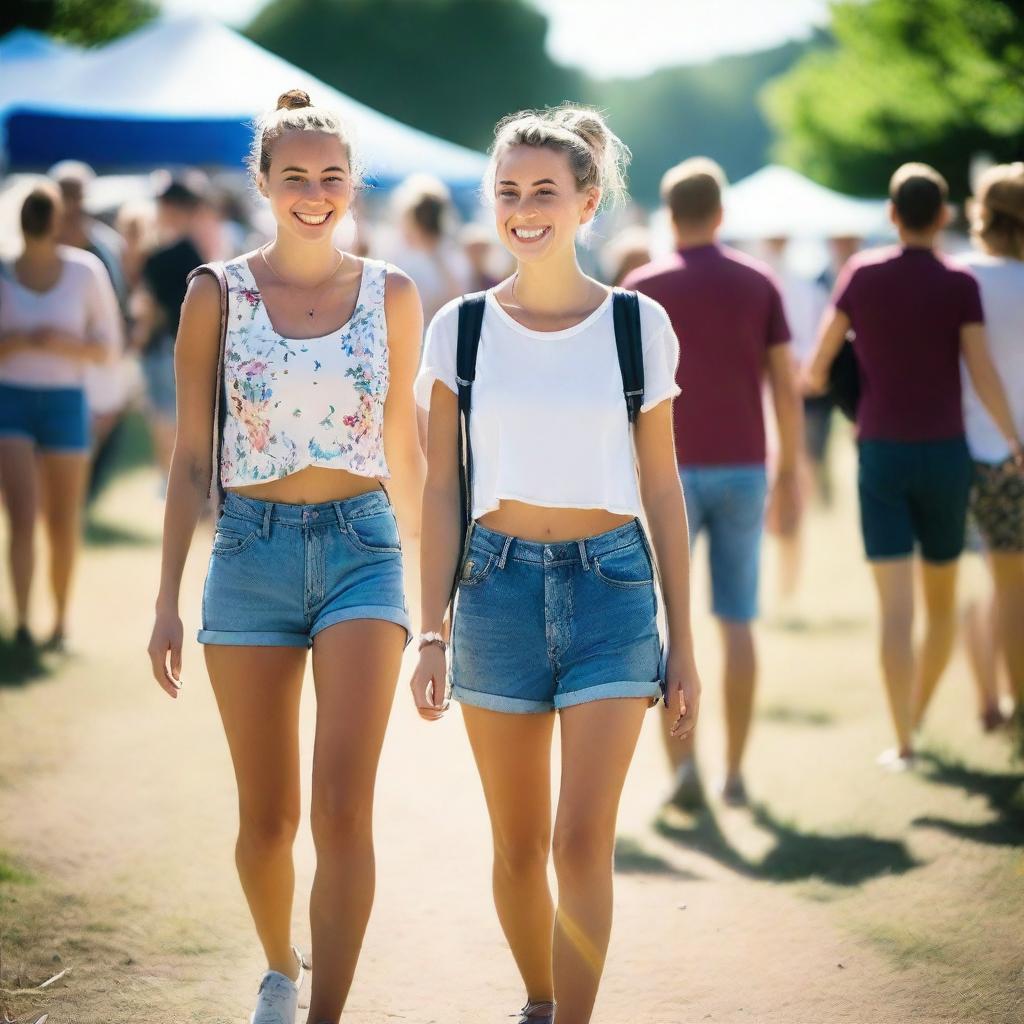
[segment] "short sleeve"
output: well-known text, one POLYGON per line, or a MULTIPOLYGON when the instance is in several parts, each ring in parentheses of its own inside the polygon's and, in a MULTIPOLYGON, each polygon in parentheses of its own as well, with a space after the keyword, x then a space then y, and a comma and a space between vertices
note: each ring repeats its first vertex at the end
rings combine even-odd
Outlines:
POLYGON ((641 412, 646 412, 667 399, 675 398, 682 392, 676 379, 679 356, 679 344, 667 313, 658 303, 641 295, 641 320, 644 367, 644 394, 641 412))
POLYGON ((791 333, 785 312, 781 291, 777 281, 769 277, 769 306, 764 340, 766 349, 779 344, 788 343, 791 339, 791 333))
POLYGON ((429 409, 434 381, 442 381, 453 393, 458 394, 456 374, 456 364, 459 298, 443 306, 432 319, 426 331, 420 367, 414 383, 414 395, 417 404, 425 410, 429 409))
POLYGON ((963 271, 964 283, 964 304, 961 325, 974 324, 981 324, 985 321, 980 289, 977 280, 971 271, 963 271))

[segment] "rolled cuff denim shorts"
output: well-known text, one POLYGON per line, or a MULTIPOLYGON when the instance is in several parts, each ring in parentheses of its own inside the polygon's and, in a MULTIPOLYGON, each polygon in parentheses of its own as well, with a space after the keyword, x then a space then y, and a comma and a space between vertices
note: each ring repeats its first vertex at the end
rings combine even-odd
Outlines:
POLYGON ((339 622, 360 619, 377 619, 398 623, 411 637, 411 625, 405 601, 401 548, 397 523, 387 495, 381 489, 341 501, 306 505, 283 504, 256 500, 228 492, 217 526, 203 596, 200 644, 310 647, 318 632, 339 622))
POLYGON ((461 570, 453 624, 450 678, 454 698, 463 703, 501 712, 522 713, 547 712, 601 699, 633 697, 656 698, 661 695, 661 645, 657 625, 653 563, 642 527, 638 521, 579 541, 549 544, 522 540, 475 525, 461 570))

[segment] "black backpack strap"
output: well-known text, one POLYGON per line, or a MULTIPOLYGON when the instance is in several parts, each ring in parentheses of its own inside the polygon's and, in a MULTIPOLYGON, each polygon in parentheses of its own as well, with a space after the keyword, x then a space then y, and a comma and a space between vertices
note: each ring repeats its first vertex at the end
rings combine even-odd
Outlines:
POLYGON ((218 496, 218 506, 224 501, 220 485, 220 464, 223 433, 227 412, 226 398, 223 393, 224 389, 224 363, 228 322, 228 282, 223 262, 212 262, 200 266, 191 271, 186 282, 186 289, 194 279, 203 274, 210 274, 218 283, 220 295, 220 337, 214 396, 214 406, 212 412, 212 449, 211 472, 208 491, 208 497, 218 496))
POLYGON ((460 555, 451 594, 453 600, 466 551, 472 519, 472 495, 473 461, 470 429, 471 401, 486 298, 485 291, 464 295, 459 304, 456 364, 459 420, 458 429, 458 455, 460 475, 461 528, 460 533, 460 555))
POLYGON ((634 424, 642 406, 645 382, 639 300, 636 292, 615 288, 613 296, 613 317, 617 351, 629 423, 634 424))

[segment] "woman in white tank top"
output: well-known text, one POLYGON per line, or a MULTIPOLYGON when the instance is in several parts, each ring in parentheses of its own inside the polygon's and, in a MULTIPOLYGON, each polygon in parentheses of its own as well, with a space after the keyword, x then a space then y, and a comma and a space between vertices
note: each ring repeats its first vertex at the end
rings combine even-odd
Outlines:
POLYGON ((255 1024, 293 1024, 304 965, 289 935, 294 879, 291 848, 299 817, 299 701, 308 648, 312 648, 317 718, 311 809, 317 868, 310 905, 314 973, 308 1021, 338 1021, 353 976, 373 895, 372 797, 378 759, 409 628, 398 527, 382 479, 392 478, 407 537, 417 533, 422 470, 412 392, 423 322, 413 282, 392 267, 335 250, 333 232, 350 207, 359 171, 339 118, 293 90, 256 126, 251 171, 278 224, 275 240, 261 249, 192 275, 176 344, 177 433, 168 486, 161 580, 150 652, 155 679, 174 698, 180 688, 183 626, 177 610, 181 576, 194 528, 206 503, 209 478, 226 491, 205 583, 199 635, 233 759, 239 797, 238 871, 267 961, 251 1020, 255 1024), (224 294, 223 348, 219 357, 224 294))
POLYGON ((458 302, 441 309, 430 325, 416 387, 418 403, 429 408, 427 481, 424 499, 420 659, 410 684, 419 713, 430 721, 442 716, 448 667, 442 623, 454 575, 459 581, 451 638, 451 675, 483 784, 495 842, 494 893, 498 914, 527 991, 520 1021, 552 1022, 580 1024, 590 1020, 610 934, 613 847, 618 800, 646 711, 664 690, 675 736, 685 737, 695 725, 700 689, 690 632, 688 544, 684 504, 676 465, 671 410, 679 348, 664 309, 639 296, 644 371, 643 404, 631 432, 617 355, 612 294, 578 268, 575 246, 577 231, 622 184, 620 164, 626 150, 594 111, 572 108, 513 116, 499 125, 488 180, 500 239, 518 263, 515 275, 486 294, 472 397, 472 527, 464 555, 460 555, 457 393, 467 369, 456 369, 458 302), (561 734, 561 785, 552 841, 550 754, 556 710, 561 734), (652 555, 660 569, 670 644, 662 670, 652 555), (558 884, 557 913, 547 885, 547 860, 552 845, 558 884), (653 553, 637 517, 643 512, 650 526, 653 553))

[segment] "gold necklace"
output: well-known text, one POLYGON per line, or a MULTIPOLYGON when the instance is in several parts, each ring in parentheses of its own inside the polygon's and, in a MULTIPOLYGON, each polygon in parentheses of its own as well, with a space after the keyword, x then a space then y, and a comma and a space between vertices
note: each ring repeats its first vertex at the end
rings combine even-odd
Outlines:
MULTIPOLYGON (((309 286, 302 286, 289 283, 280 276, 271 263, 265 251, 266 245, 258 249, 262 259, 275 278, 287 288, 317 291, 333 279, 344 261, 344 252, 338 252, 338 262, 330 274, 319 283, 309 286)), ((311 319, 315 317, 316 310, 314 305, 306 310, 307 316, 311 319)))

